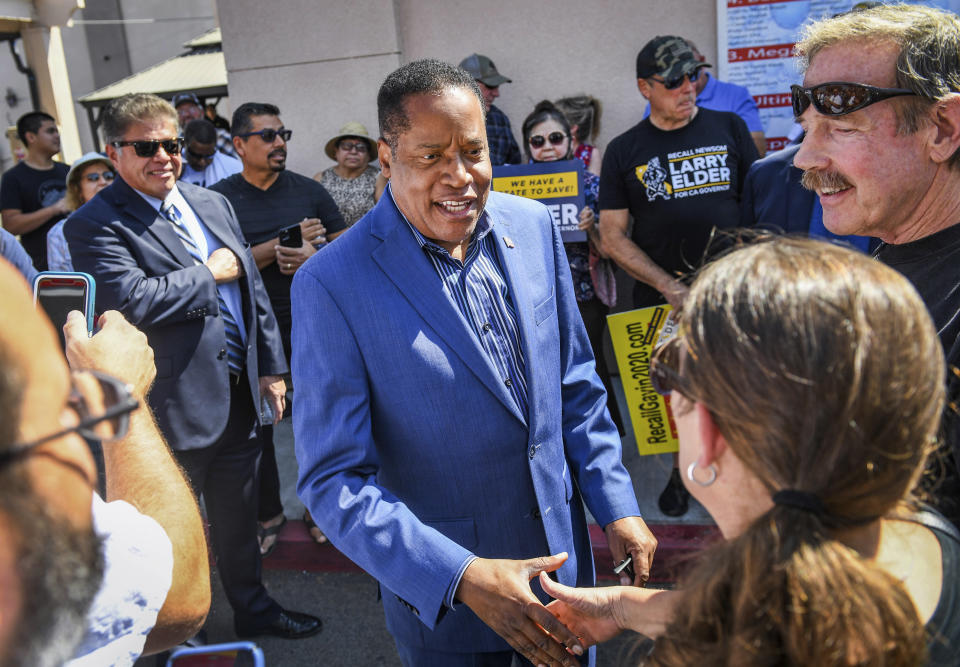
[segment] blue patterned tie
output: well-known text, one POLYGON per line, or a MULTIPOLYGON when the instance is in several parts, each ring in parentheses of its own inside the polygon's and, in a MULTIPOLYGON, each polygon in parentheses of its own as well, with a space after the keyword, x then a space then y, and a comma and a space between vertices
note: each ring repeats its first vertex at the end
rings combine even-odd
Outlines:
MULTIPOLYGON (((243 368, 243 360, 245 351, 237 322, 228 308, 218 284, 217 293, 220 313, 223 320, 227 343, 228 361, 230 372, 235 375, 241 375, 243 368)), ((161 211, 162 215, 171 222, 179 238, 188 252, 197 264, 203 264, 204 262, 199 249, 193 237, 183 223, 181 214, 173 203, 169 203, 161 211)))

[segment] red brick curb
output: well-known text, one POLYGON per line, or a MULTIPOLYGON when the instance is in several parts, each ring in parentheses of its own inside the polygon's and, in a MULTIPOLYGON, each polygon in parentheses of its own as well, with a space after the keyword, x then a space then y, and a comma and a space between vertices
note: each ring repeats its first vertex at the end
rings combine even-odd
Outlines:
MULTIPOLYGON (((280 532, 278 544, 271 555, 263 560, 263 567, 272 570, 297 570, 309 572, 331 572, 358 573, 362 570, 330 544, 318 545, 313 542, 303 522, 299 520, 289 520, 280 532)), ((659 541, 651 577, 651 583, 667 583, 675 581, 679 571, 691 556, 720 537, 716 527, 711 525, 669 524, 650 524, 650 528, 659 541)), ((617 578, 611 571, 613 560, 604 533, 599 526, 591 525, 589 529, 598 576, 601 581, 613 581, 617 578)))

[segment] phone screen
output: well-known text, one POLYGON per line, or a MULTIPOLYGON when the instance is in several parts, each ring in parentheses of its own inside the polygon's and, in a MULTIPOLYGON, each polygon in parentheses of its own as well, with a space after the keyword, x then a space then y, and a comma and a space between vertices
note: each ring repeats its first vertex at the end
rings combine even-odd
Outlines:
POLYGON ((86 315, 88 283, 80 278, 45 278, 41 277, 37 283, 36 290, 37 302, 43 309, 52 322, 60 338, 61 346, 65 348, 65 340, 63 332, 63 327, 66 322, 68 313, 73 310, 77 310, 86 315))

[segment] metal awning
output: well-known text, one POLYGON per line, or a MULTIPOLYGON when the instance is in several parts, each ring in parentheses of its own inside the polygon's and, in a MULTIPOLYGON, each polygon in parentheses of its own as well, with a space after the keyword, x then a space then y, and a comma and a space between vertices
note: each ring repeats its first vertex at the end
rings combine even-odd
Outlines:
POLYGON ((100 151, 101 145, 97 129, 99 125, 99 110, 113 100, 127 94, 136 93, 152 93, 170 100, 179 93, 194 93, 202 100, 213 97, 219 98, 227 95, 227 74, 221 44, 220 29, 216 28, 184 45, 191 51, 164 61, 109 85, 82 96, 76 100, 87 110, 96 149, 100 151))
POLYGON ((104 106, 114 99, 130 93, 152 93, 168 99, 181 92, 192 92, 202 97, 209 96, 225 96, 227 92, 227 77, 223 51, 214 51, 203 53, 189 53, 167 60, 86 95, 79 97, 78 101, 87 108, 104 106))

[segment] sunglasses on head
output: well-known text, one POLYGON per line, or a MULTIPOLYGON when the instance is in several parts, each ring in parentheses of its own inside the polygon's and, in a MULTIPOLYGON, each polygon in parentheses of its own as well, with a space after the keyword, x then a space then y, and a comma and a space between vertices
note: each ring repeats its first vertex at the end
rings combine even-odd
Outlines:
POLYGON ((842 116, 889 98, 900 96, 918 94, 910 90, 897 88, 881 88, 863 84, 844 82, 828 82, 807 88, 797 85, 791 85, 791 97, 794 116, 799 118, 812 104, 819 113, 829 116, 842 116))
POLYGON ((678 77, 667 80, 660 79, 656 77, 650 77, 655 81, 663 85, 665 89, 672 90, 679 87, 688 79, 691 83, 695 83, 699 76, 699 69, 683 74, 678 77))
POLYGON ((89 173, 83 176, 84 180, 91 182, 97 182, 102 178, 105 182, 110 182, 114 180, 114 172, 110 171, 105 171, 101 173, 97 172, 89 173))
POLYGON ((683 339, 677 335, 655 349, 650 361, 649 374, 652 387, 658 394, 666 396, 675 391, 688 398, 692 396, 688 382, 681 374, 680 370, 683 356, 682 351, 683 339))
POLYGON ((567 135, 561 132, 551 132, 546 138, 541 135, 534 135, 529 137, 528 141, 530 146, 534 148, 542 148, 548 140, 552 146, 556 146, 560 145, 567 139, 567 135))
POLYGON ((111 145, 117 148, 128 146, 133 146, 137 156, 145 158, 153 157, 161 145, 169 156, 179 155, 183 145, 183 140, 180 136, 174 139, 162 140, 117 141, 113 141, 111 145))
POLYGON ((292 130, 288 129, 284 129, 276 130, 271 128, 267 128, 256 132, 249 132, 235 135, 242 138, 258 135, 266 143, 273 143, 278 135, 284 142, 289 141, 292 135, 292 130))

